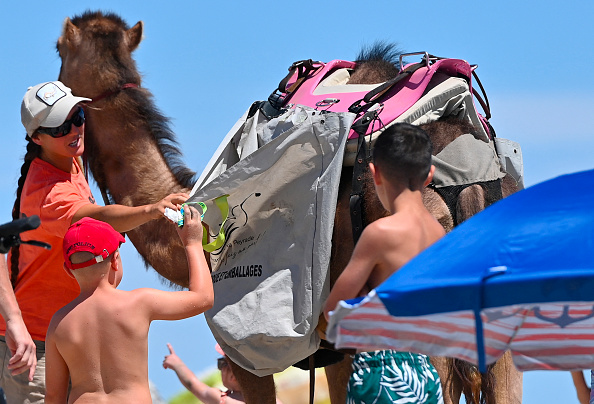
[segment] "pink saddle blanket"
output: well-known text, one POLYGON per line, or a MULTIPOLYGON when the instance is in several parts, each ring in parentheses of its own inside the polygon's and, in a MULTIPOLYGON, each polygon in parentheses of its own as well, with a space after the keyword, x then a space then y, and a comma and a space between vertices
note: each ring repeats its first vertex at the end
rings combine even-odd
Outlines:
MULTIPOLYGON (((357 138, 360 133, 370 134, 379 129, 378 125, 387 125, 411 108, 423 95, 436 72, 440 72, 453 77, 458 77, 467 81, 471 92, 476 96, 489 119, 488 107, 472 87, 473 71, 478 67, 460 59, 436 58, 424 52, 425 58, 419 63, 412 63, 403 67, 397 77, 387 82, 375 85, 351 85, 347 84, 325 85, 331 76, 342 69, 353 70, 357 65, 354 61, 334 60, 328 63, 311 62, 308 69, 302 69, 301 62, 296 62, 290 69, 289 74, 280 87, 284 87, 283 107, 290 108, 296 105, 303 105, 313 108, 335 112, 353 112, 358 115, 349 134, 349 139, 357 138), (356 131, 356 123, 366 119, 377 121, 356 131)), ((477 112, 486 132, 491 137, 485 117, 477 112)))

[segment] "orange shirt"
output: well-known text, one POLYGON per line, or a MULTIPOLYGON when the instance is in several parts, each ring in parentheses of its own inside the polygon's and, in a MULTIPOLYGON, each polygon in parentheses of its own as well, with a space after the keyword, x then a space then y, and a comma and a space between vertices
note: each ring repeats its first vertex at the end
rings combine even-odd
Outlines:
MULTIPOLYGON (((80 290, 77 281, 65 272, 63 265, 62 239, 79 207, 95 202, 88 184, 79 166, 77 174, 67 173, 36 157, 32 162, 21 195, 21 213, 27 216, 38 215, 42 222, 37 229, 21 233, 21 239, 42 241, 51 245, 51 250, 25 244, 20 244, 19 273, 15 288, 15 294, 27 328, 33 339, 44 341, 50 321, 55 312, 78 296, 80 290)), ((5 335, 6 327, 5 322, 0 315, 0 335, 5 335)))

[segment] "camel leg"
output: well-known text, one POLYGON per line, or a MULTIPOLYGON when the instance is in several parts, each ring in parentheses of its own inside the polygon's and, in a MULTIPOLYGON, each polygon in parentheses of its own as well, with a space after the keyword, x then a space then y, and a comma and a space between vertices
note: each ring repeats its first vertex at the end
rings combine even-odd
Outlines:
POLYGON ((456 208, 457 212, 458 223, 461 223, 485 208, 485 193, 483 189, 480 185, 472 185, 462 191, 459 196, 456 208))
POLYGON ((422 195, 424 204, 437 221, 443 226, 446 232, 448 232, 453 229, 454 225, 452 217, 449 210, 447 206, 441 197, 436 191, 429 187, 423 189, 422 195))
MULTIPOLYGON (((495 401, 493 403, 488 399, 489 404, 521 404, 522 400, 522 373, 515 368, 510 352, 506 352, 493 366, 490 372, 494 379, 494 389, 495 401)), ((440 377, 445 404, 458 404, 462 394, 462 382, 456 373, 454 373, 448 362, 448 358, 442 357, 431 357, 431 362, 437 370, 440 377)))
POLYGON ((459 378, 451 369, 448 363, 448 358, 444 357, 431 357, 430 360, 433 365, 436 369, 439 375, 442 387, 443 396, 444 400, 444 404, 458 404, 460 400, 462 392, 462 384, 459 378))
POLYGON ((333 404, 343 404, 346 402, 347 388, 348 381, 351 375, 352 369, 351 365, 352 359, 350 355, 345 355, 344 359, 337 363, 325 367, 325 372, 328 384, 328 388, 330 397, 330 402, 333 404))
POLYGON ((523 376, 522 372, 518 371, 513 363, 511 354, 508 350, 493 366, 492 372, 495 378, 495 392, 496 404, 522 404, 523 382, 523 376))
POLYGON ((584 376, 583 371, 579 370, 580 371, 570 371, 571 374, 577 397, 580 404, 589 404, 590 400, 590 388, 586 382, 584 376))
POLYGON ((244 369, 231 361, 230 362, 232 367, 233 373, 241 387, 246 404, 276 404, 276 393, 274 381, 272 374, 269 376, 259 377, 244 369))

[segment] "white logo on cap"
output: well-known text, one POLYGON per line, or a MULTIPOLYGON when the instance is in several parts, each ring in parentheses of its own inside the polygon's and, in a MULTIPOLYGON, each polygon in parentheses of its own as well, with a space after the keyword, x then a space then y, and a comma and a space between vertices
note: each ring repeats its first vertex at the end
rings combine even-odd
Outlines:
POLYGON ((38 90, 36 94, 39 99, 43 102, 49 106, 53 106, 56 102, 62 98, 68 95, 62 90, 54 83, 50 82, 45 84, 38 90))

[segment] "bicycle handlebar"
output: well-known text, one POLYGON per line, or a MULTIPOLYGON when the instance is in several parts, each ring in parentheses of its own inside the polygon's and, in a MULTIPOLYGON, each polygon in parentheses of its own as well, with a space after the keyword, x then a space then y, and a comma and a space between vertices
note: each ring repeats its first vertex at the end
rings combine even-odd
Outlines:
POLYGON ((7 223, 0 226, 0 253, 4 254, 8 252, 12 246, 16 246, 22 243, 29 244, 42 247, 48 249, 52 249, 49 244, 33 240, 29 241, 21 241, 19 234, 23 232, 35 229, 40 226, 40 218, 36 215, 33 216, 20 218, 7 223))
POLYGON ((33 216, 17 219, 5 224, 0 225, 0 237, 5 237, 11 235, 16 235, 22 232, 35 229, 40 226, 40 219, 38 215, 33 215, 33 216))

